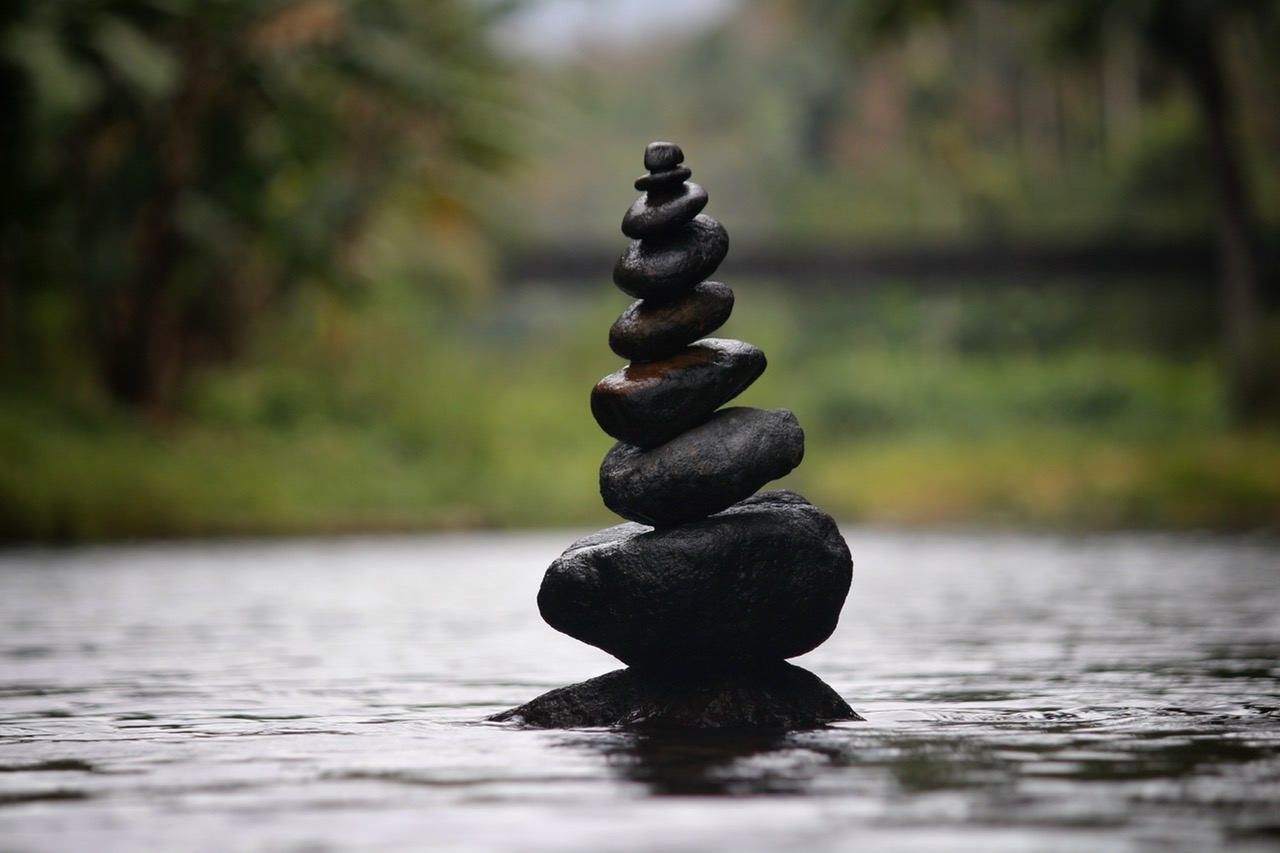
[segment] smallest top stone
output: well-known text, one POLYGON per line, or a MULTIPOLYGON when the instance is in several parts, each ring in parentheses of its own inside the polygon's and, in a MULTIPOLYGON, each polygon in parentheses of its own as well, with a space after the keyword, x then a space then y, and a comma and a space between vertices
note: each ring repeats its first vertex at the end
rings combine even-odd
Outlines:
POLYGON ((684 160, 683 152, 679 146, 673 143, 661 141, 657 141, 649 144, 646 148, 644 158, 644 167, 651 172, 660 172, 672 170, 684 160))

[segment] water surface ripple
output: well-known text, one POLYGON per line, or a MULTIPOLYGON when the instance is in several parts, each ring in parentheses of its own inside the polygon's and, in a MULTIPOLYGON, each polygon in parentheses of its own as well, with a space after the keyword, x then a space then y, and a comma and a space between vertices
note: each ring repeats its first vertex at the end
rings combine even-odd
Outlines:
POLYGON ((1013 851, 1280 850, 1280 545, 1275 540, 1116 535, 1088 537, 909 533, 849 528, 856 580, 840 626, 828 644, 797 661, 833 685, 868 721, 803 732, 670 733, 524 730, 482 719, 548 689, 617 668, 612 658, 546 628, 533 601, 542 570, 577 532, 278 542, 204 543, 0 552, 0 850, 26 851, 782 851, 1013 851))

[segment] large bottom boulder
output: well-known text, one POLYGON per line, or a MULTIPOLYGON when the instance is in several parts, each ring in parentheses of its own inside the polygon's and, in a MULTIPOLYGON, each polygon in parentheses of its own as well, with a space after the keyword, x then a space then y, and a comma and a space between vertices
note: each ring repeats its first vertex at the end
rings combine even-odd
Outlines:
POLYGON ((656 530, 637 523, 626 523, 589 535, 570 546, 547 570, 537 599, 542 616, 553 628, 604 650, 628 664, 656 670, 733 670, 801 655, 823 642, 834 631, 852 579, 852 563, 848 547, 831 517, 791 491, 761 492, 709 518, 674 528, 656 530))
POLYGON ((636 668, 617 670, 578 684, 552 690, 519 707, 494 715, 493 721, 518 723, 540 728, 614 727, 765 728, 815 728, 831 722, 862 719, 833 689, 807 670, 782 662, 753 669, 706 674, 683 674, 657 673, 636 668))

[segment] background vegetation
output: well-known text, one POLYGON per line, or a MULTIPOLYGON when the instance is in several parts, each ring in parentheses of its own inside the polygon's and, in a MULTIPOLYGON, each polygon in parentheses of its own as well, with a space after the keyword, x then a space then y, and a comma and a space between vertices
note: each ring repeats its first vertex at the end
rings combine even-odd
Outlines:
POLYGON ((327 532, 607 522, 594 473, 609 444, 585 405, 590 385, 619 364, 605 344, 606 328, 627 303, 601 266, 598 287, 514 277, 503 259, 547 247, 623 249, 620 223, 646 141, 678 140, 738 251, 811 246, 853 253, 868 247, 1214 240, 1229 262, 1230 216, 1240 215, 1249 267, 1245 302, 1224 298, 1233 267, 1153 281, 1134 275, 1038 280, 770 280, 737 270, 738 309, 721 333, 763 346, 772 366, 741 402, 795 410, 809 437, 807 462, 784 482, 847 521, 1274 529, 1280 526, 1280 443, 1274 378, 1280 376, 1275 273, 1264 250, 1280 216, 1280 97, 1275 3, 1071 2, 1067 18, 1025 3, 754 0, 718 26, 632 47, 539 60, 492 47, 506 4, 304 0, 62 0, 11 4, 0 15, 0 151, 9 165, 0 224, 0 537, 67 542, 128 536, 327 532), (1223 201, 1219 151, 1194 79, 1148 30, 1174 13, 1210 32, 1222 71, 1242 215, 1223 201))

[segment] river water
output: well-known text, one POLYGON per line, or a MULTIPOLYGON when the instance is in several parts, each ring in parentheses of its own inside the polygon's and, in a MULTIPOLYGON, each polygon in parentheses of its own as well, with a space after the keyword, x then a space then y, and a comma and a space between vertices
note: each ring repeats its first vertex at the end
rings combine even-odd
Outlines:
POLYGON ((797 661, 834 686, 867 720, 813 731, 699 734, 529 730, 483 722, 486 716, 550 689, 617 668, 611 657, 546 628, 536 613, 535 594, 543 569, 579 532, 179 544, 0 552, 0 850, 7 851, 737 851, 1051 851, 1280 850, 1280 544, 1276 540, 1118 535, 1079 537, 915 533, 848 528, 856 575, 840 627, 828 643, 797 661))

